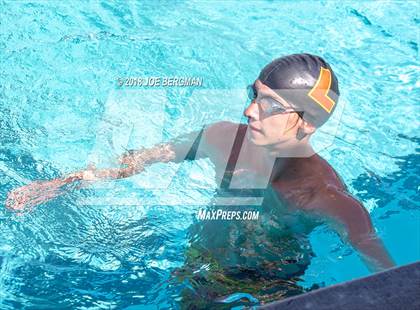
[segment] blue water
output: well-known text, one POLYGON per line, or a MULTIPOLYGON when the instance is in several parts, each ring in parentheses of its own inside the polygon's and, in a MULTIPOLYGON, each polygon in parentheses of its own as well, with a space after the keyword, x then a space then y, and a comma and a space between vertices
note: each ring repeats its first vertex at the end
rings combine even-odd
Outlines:
MULTIPOLYGON (((333 67, 340 81, 342 115, 332 145, 320 152, 339 173, 351 191, 368 209, 378 233, 398 265, 420 260, 419 143, 419 30, 418 2, 368 2, 284 2, 262 1, 245 3, 213 1, 187 1, 153 3, 93 1, 88 3, 51 1, 25 2, 0 1, 0 122, 0 308, 27 307, 107 308, 176 307, 180 288, 168 282, 171 269, 182 265, 188 227, 192 222, 196 207, 182 203, 183 199, 210 201, 211 193, 199 189, 215 187, 211 163, 204 160, 194 163, 155 165, 142 176, 117 182, 110 193, 103 189, 90 188, 72 192, 20 216, 3 208, 7 191, 35 180, 53 178, 83 168, 101 154, 116 155, 120 149, 110 150, 102 143, 111 137, 121 145, 127 134, 107 131, 107 124, 122 129, 133 114, 141 118, 141 130, 128 138, 130 146, 147 146, 218 120, 238 121, 237 117, 245 103, 242 97, 216 96, 190 101, 194 88, 166 88, 163 93, 164 109, 157 114, 146 96, 135 102, 116 83, 118 77, 145 76, 179 76, 202 77, 204 88, 216 90, 241 89, 254 80, 262 67, 274 58, 293 53, 306 52, 322 55, 333 67), (134 183, 156 188, 168 170, 178 173, 169 188, 159 194, 143 190, 137 191, 137 198, 148 198, 148 203, 140 206, 115 206, 106 200, 111 196, 133 194, 134 183), (84 203, 92 197, 97 205, 84 203)), ((317 284, 326 286, 370 274, 356 253, 327 228, 319 228, 310 236, 316 255, 301 282, 306 287, 317 284)))

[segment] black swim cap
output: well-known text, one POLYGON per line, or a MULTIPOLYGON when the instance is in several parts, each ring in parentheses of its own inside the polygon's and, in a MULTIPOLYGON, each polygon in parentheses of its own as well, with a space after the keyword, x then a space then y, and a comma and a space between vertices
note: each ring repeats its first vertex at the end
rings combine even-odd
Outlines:
POLYGON ((264 84, 273 90, 282 97, 298 111, 303 112, 303 119, 315 126, 319 127, 326 122, 334 110, 338 101, 339 95, 338 80, 328 63, 319 56, 308 54, 294 54, 276 59, 263 68, 258 79, 264 84))

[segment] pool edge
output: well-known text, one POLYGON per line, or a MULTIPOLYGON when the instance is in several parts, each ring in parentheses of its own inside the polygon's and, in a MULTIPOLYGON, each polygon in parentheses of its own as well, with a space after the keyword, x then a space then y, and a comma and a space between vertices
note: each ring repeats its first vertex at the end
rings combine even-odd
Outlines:
POLYGON ((273 302, 263 306, 258 309, 285 309, 290 310, 313 309, 319 310, 336 309, 410 309, 420 309, 420 300, 418 297, 420 290, 420 260, 413 263, 394 268, 365 277, 309 292, 301 295, 288 298, 284 300, 273 302))

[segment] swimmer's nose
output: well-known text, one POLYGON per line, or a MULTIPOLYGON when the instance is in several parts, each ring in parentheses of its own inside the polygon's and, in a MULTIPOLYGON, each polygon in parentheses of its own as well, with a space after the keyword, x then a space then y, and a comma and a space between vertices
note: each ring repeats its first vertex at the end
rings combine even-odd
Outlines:
POLYGON ((259 112, 258 106, 254 99, 244 111, 244 116, 248 117, 251 120, 258 120, 259 112))

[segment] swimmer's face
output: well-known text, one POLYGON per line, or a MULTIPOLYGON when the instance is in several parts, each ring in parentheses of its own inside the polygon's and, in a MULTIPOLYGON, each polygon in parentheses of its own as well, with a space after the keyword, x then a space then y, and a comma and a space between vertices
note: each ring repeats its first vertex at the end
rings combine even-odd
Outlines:
POLYGON ((293 109, 291 105, 271 89, 258 80, 254 84, 254 88, 258 96, 254 98, 244 112, 244 114, 248 119, 248 128, 247 133, 248 137, 254 144, 264 146, 283 144, 289 142, 296 142, 297 133, 299 129, 305 127, 305 123, 293 109), (268 114, 264 103, 273 100, 279 103, 282 107, 279 112, 268 114))

